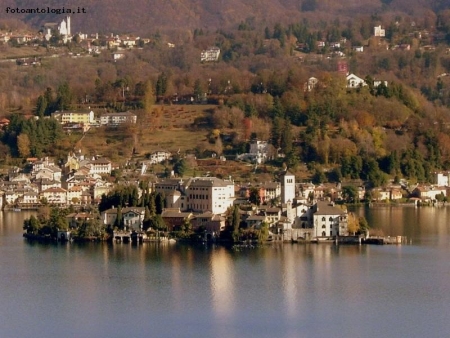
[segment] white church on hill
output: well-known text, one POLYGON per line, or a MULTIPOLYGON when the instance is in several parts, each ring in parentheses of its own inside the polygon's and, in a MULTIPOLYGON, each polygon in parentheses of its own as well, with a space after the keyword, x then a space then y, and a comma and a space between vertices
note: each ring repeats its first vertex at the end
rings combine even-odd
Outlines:
POLYGON ((62 40, 66 43, 72 38, 71 31, 71 18, 70 16, 66 16, 59 24, 57 23, 45 23, 43 27, 43 33, 46 40, 49 41, 51 37, 57 33, 61 36, 62 40))

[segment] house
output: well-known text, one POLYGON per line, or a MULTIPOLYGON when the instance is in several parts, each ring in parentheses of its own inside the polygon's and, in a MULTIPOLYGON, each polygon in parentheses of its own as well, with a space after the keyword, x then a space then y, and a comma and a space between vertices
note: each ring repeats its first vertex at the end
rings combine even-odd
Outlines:
POLYGON ((100 175, 102 174, 106 174, 110 175, 112 170, 112 165, 110 161, 108 159, 104 158, 100 158, 90 162, 89 166, 90 168, 90 174, 96 174, 100 175))
POLYGON ((218 61, 220 53, 220 48, 216 47, 211 47, 207 49, 202 51, 201 54, 200 58, 201 62, 211 62, 218 61))
POLYGON ((204 213, 200 214, 194 215, 191 221, 191 223, 194 229, 197 229, 203 226, 208 234, 212 234, 214 237, 220 234, 219 233, 225 229, 225 217, 218 215, 208 211, 204 213))
MULTIPOLYGON (((124 226, 135 230, 139 230, 142 228, 144 217, 145 211, 145 207, 127 207, 125 208, 121 208, 124 226)), ((103 224, 111 226, 116 222, 118 209, 113 207, 113 208, 106 210, 101 213, 101 219, 103 224)))
POLYGON ((280 197, 281 195, 281 187, 280 183, 276 182, 268 182, 260 185, 260 189, 262 190, 262 202, 265 203, 272 201, 280 197))
POLYGON ((57 111, 53 113, 52 112, 51 116, 59 121, 63 125, 71 123, 76 124, 81 124, 89 126, 89 125, 94 123, 95 121, 94 111, 57 111))
POLYGON ((362 52, 364 51, 364 47, 362 46, 357 46, 353 47, 353 50, 356 52, 362 52))
POLYGON ((15 191, 6 191, 4 195, 4 202, 5 200, 6 204, 11 205, 15 204, 19 199, 21 196, 20 194, 15 191))
POLYGON ((126 55, 125 52, 121 51, 115 51, 111 53, 111 58, 112 56, 113 61, 115 61, 125 58, 126 55))
POLYGON ((305 81, 304 88, 305 93, 306 91, 310 92, 311 91, 315 88, 319 81, 318 79, 314 77, 310 77, 306 83, 305 81))
POLYGON ((122 39, 122 45, 129 48, 134 47, 136 46, 138 41, 139 41, 139 37, 136 38, 132 37, 124 37, 126 38, 122 39))
POLYGON ((67 192, 65 189, 61 188, 50 188, 45 190, 40 193, 40 199, 45 198, 49 204, 57 206, 63 206, 67 204, 67 192))
POLYGON ((388 86, 388 82, 386 81, 378 80, 374 80, 373 82, 373 86, 374 88, 378 88, 380 85, 384 85, 386 87, 388 86))
POLYGON ((313 207, 313 216, 312 218, 314 230, 314 236, 317 238, 333 238, 337 236, 344 236, 348 235, 348 218, 347 212, 342 209, 336 207, 331 203, 318 201, 313 207))
POLYGON ((187 209, 199 212, 204 212, 209 211, 215 214, 224 214, 228 208, 233 205, 234 197, 234 184, 232 181, 224 180, 213 177, 202 177, 200 178, 193 178, 186 182, 185 187, 185 193, 187 197, 187 209))
POLYGON ((331 42, 330 45, 331 49, 332 48, 338 49, 341 48, 341 43, 339 42, 331 42))
POLYGON ((33 160, 32 165, 32 174, 36 174, 39 170, 46 168, 51 167, 50 169, 54 170, 54 167, 57 168, 55 165, 54 160, 48 157, 46 157, 34 162, 33 160))
POLYGON ((359 88, 367 85, 367 83, 361 78, 360 78, 354 74, 348 74, 346 78, 347 85, 345 86, 348 88, 359 88))
POLYGON ((20 197, 18 198, 18 202, 20 206, 35 206, 39 204, 40 204, 39 197, 39 196, 36 192, 30 191, 25 193, 20 197))
POLYGON ((61 188, 61 182, 59 181, 54 180, 51 178, 39 178, 34 181, 34 182, 37 186, 39 192, 45 191, 46 190, 50 188, 61 188))
POLYGON ((112 126, 117 126, 125 123, 136 124, 137 119, 137 115, 130 112, 122 112, 120 113, 110 113, 102 114, 100 117, 100 123, 101 125, 112 126))
POLYGON ((250 145, 249 153, 244 153, 237 156, 237 160, 249 160, 255 163, 260 164, 275 157, 276 151, 274 147, 267 141, 253 140, 250 145))
POLYGON ((267 216, 263 215, 253 215, 251 216, 250 216, 246 219, 247 227, 252 228, 260 228, 262 223, 269 223, 268 220, 267 216))
POLYGON ((384 28, 383 30, 381 25, 377 26, 375 26, 374 29, 374 36, 377 37, 385 37, 385 30, 384 28))
POLYGON ((68 214, 66 217, 67 222, 68 220, 69 228, 77 228, 80 224, 81 223, 86 222, 93 218, 94 217, 90 214, 85 212, 80 212, 82 213, 74 213, 68 214))
POLYGON ((67 190, 67 203, 71 205, 79 205, 81 202, 81 198, 83 191, 83 189, 79 186, 73 186, 67 190))
POLYGON ((414 189, 411 194, 413 197, 417 197, 423 200, 429 199, 430 200, 436 200, 436 196, 442 194, 447 197, 447 188, 445 187, 431 186, 420 185, 414 189))
POLYGON ((106 195, 112 188, 112 184, 105 182, 101 181, 97 181, 91 188, 92 194, 94 201, 98 202, 101 200, 101 196, 104 194, 106 195))
POLYGON ((372 193, 373 199, 374 200, 379 201, 383 201, 390 200, 391 194, 390 190, 378 188, 376 188, 372 190, 373 194, 372 193))
POLYGON ((439 186, 449 186, 449 178, 450 172, 435 172, 434 175, 434 183, 439 186))
POLYGON ((393 188, 392 190, 391 188, 390 195, 390 199, 393 200, 397 200, 403 198, 403 195, 400 189, 393 188))
POLYGON ((190 212, 181 212, 180 209, 175 209, 165 208, 162 213, 161 216, 169 231, 173 231, 174 229, 178 229, 183 225, 185 221, 190 221, 194 215, 190 212))
POLYGON ((263 163, 267 160, 273 158, 273 146, 267 141, 263 141, 255 140, 250 143, 250 148, 249 153, 252 158, 255 162, 259 164, 263 163))
POLYGON ((158 193, 162 193, 165 195, 167 195, 171 193, 176 190, 181 191, 184 180, 182 179, 170 178, 172 179, 165 179, 160 182, 155 183, 155 191, 158 193))
POLYGON ((153 152, 149 155, 149 164, 156 164, 166 161, 164 160, 169 160, 171 157, 172 156, 170 152, 162 150, 157 151, 153 152))
POLYGON ((46 179, 60 182, 61 180, 61 169, 55 166, 46 166, 35 173, 34 178, 37 180, 42 179, 46 179))
POLYGON ((281 209, 277 207, 272 207, 265 205, 263 205, 258 207, 258 215, 262 215, 266 216, 266 222, 270 224, 272 224, 276 223, 280 220, 282 215, 281 213, 281 209))

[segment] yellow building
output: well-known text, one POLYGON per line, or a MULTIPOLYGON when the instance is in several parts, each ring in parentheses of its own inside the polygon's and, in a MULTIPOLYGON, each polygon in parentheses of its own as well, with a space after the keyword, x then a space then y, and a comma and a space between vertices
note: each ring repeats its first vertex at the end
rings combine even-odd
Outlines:
POLYGON ((94 112, 92 111, 57 111, 53 113, 52 112, 52 117, 56 119, 62 124, 73 123, 80 124, 89 125, 94 122, 94 112))

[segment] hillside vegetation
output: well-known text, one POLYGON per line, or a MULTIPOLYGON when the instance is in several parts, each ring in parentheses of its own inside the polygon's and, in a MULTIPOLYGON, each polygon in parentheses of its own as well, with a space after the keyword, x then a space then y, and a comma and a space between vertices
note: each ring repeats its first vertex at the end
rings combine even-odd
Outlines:
MULTIPOLYGON (((188 31, 189 38, 170 49, 163 35, 155 35, 151 43, 142 48, 127 51, 124 59, 112 63, 110 50, 105 50, 98 56, 45 58, 40 67, 21 67, 7 63, 0 63, 0 111, 14 121, 3 132, 0 153, 3 159, 48 155, 63 157, 67 151, 81 147, 89 155, 101 154, 114 159, 144 159, 147 153, 160 148, 204 158, 223 155, 229 158, 247 152, 251 139, 269 140, 279 155, 270 165, 304 170, 306 164, 311 177, 318 182, 326 180, 363 179, 375 186, 382 185, 390 178, 404 177, 417 182, 430 181, 434 170, 450 170, 450 11, 428 12, 416 17, 409 14, 393 15, 385 8, 400 8, 403 2, 395 1, 380 4, 381 12, 355 16, 352 20, 304 21, 267 23, 258 28, 254 20, 247 18, 230 28, 210 30, 197 27, 188 31), (51 123, 52 135, 43 134, 44 122, 26 122, 24 115, 38 115, 43 121, 56 110, 91 108, 97 113, 132 110, 138 115, 138 125, 113 129, 103 128, 90 130, 81 141, 73 136, 66 142, 61 129, 51 123), (337 71, 341 64, 366 81, 367 85, 352 89, 346 88, 345 74, 337 71), (200 51, 210 46, 218 46, 221 51, 218 62, 200 63, 200 51), (381 24, 386 28, 386 38, 373 38, 373 27, 381 24), (314 88, 304 87, 311 77, 318 79, 314 88), (61 141, 56 148, 49 145, 51 139, 61 141), (364 53, 355 52, 354 46, 364 46, 364 53), (375 86, 374 80, 382 81, 383 85, 375 86), (341 43, 340 47, 330 47, 335 42, 341 43)), ((83 48, 74 41, 66 45, 59 44, 56 48, 69 51, 83 48)), ((1 46, 5 52, 22 48, 6 44, 1 46)), ((330 2, 330 13, 344 9, 330 2)), ((303 7, 303 16, 319 9, 303 7)), ((286 8, 295 4, 286 1, 281 4, 286 8)), ((205 10, 215 8, 212 2, 205 10)), ((349 8, 358 2, 349 2, 349 8)), ((317 1, 319 7, 326 3, 317 1)))
MULTIPOLYGON (((44 0, 39 2, 39 7, 62 8, 69 8, 86 7, 87 14, 74 14, 73 21, 75 31, 92 32, 133 32, 142 34, 158 30, 165 31, 180 31, 186 33, 189 29, 200 28, 207 29, 228 28, 240 22, 250 18, 259 26, 281 22, 289 23, 304 18, 313 22, 322 20, 331 21, 337 17, 341 20, 348 20, 360 15, 381 14, 400 14, 418 17, 431 10, 437 10, 448 8, 449 0, 349 0, 341 1, 319 0, 261 0, 257 1, 249 0, 230 0, 226 1, 212 0, 130 0, 126 1, 108 0, 80 0, 76 2, 65 0, 44 0)), ((35 27, 39 27, 45 22, 53 22, 61 19, 61 15, 53 14, 7 14, 3 9, 0 13, 0 19, 18 19, 23 20, 35 27)), ((15 8, 36 8, 37 4, 35 0, 3 0, 2 9, 8 6, 15 8)))

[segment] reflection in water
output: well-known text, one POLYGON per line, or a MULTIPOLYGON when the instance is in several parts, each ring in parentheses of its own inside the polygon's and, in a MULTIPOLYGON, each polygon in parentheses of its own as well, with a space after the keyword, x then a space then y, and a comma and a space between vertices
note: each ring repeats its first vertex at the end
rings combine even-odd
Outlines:
POLYGON ((216 319, 221 320, 227 320, 233 315, 234 311, 235 299, 234 295, 235 285, 234 275, 235 267, 233 261, 229 252, 224 248, 215 248, 214 254, 210 258, 210 280, 212 301, 212 305, 216 319))
POLYGON ((371 225, 389 235, 405 235, 413 239, 413 245, 395 246, 336 246, 331 244, 307 245, 288 244, 236 251, 214 246, 171 245, 148 243, 142 245, 94 243, 78 244, 33 244, 23 240, 21 236, 24 213, 0 213, 0 255, 2 262, 0 273, 0 324, 2 337, 17 337, 60 336, 63 331, 65 336, 114 337, 309 337, 446 336, 450 327, 448 316, 450 309, 450 231, 450 208, 362 208, 355 211, 365 216, 371 225))

